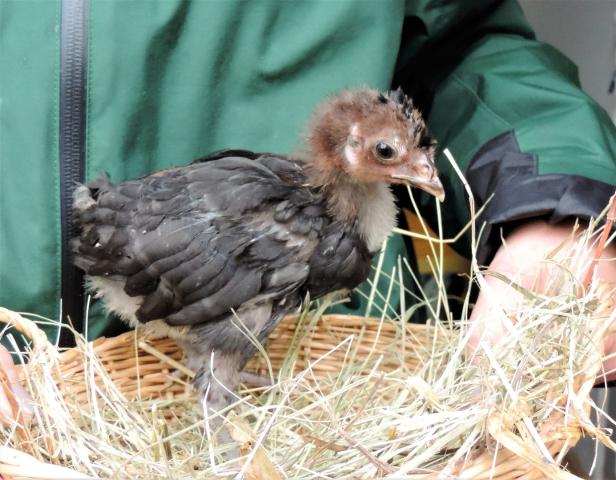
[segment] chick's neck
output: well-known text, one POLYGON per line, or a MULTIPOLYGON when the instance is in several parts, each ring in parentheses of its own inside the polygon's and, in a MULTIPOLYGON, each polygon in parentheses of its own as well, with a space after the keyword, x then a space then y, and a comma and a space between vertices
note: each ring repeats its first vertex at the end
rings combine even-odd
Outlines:
POLYGON ((313 158, 311 162, 306 162, 304 168, 309 184, 322 191, 329 215, 334 219, 349 226, 356 225, 359 233, 371 252, 378 251, 396 223, 397 210, 393 194, 388 184, 383 182, 356 182, 343 171, 330 168, 323 168, 323 164, 331 166, 333 162, 321 159, 313 158))

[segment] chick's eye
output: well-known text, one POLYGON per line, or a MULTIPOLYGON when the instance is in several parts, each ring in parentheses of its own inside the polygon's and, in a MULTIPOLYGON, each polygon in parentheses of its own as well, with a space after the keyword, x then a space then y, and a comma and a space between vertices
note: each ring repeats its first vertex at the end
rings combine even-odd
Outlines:
POLYGON ((394 158, 396 154, 395 149, 386 143, 382 142, 378 142, 375 146, 375 151, 378 157, 383 160, 390 160, 394 158))

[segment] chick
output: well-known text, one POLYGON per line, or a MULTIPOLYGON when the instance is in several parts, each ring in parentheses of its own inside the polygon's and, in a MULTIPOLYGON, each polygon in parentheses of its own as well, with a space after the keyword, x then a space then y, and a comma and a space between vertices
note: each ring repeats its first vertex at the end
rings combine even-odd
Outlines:
POLYGON ((308 130, 306 154, 295 156, 235 150, 220 151, 186 166, 164 170, 146 177, 113 185, 106 178, 76 189, 73 208, 81 233, 72 243, 75 264, 86 272, 90 286, 109 308, 133 326, 145 324, 150 328, 164 327, 182 346, 190 368, 196 371, 195 385, 203 399, 207 414, 220 411, 234 401, 241 370, 257 350, 244 329, 264 342, 285 314, 297 309, 305 298, 315 299, 334 291, 354 288, 368 278, 372 259, 394 226, 397 210, 388 184, 407 184, 419 187, 442 200, 445 194, 433 162, 434 146, 421 116, 401 90, 384 94, 372 89, 354 89, 332 97, 317 108, 308 130))

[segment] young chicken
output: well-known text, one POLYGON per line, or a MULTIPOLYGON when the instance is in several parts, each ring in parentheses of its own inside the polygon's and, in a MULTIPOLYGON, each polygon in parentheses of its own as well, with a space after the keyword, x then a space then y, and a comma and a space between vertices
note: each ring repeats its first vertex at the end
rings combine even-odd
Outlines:
POLYGON ((239 150, 220 151, 184 167, 168 169, 140 179, 114 185, 104 179, 76 189, 73 211, 82 233, 72 243, 76 265, 87 273, 89 285, 109 308, 132 325, 164 326, 183 346, 189 367, 198 372, 195 383, 210 413, 221 410, 233 401, 242 368, 257 350, 243 330, 247 329, 260 341, 265 340, 286 313, 298 308, 307 295, 311 300, 337 290, 352 289, 368 278, 372 259, 395 224, 396 208, 388 184, 412 184, 442 199, 445 195, 433 162, 434 147, 421 116, 401 90, 384 94, 370 88, 344 91, 318 106, 308 133, 306 155, 296 157, 239 150))

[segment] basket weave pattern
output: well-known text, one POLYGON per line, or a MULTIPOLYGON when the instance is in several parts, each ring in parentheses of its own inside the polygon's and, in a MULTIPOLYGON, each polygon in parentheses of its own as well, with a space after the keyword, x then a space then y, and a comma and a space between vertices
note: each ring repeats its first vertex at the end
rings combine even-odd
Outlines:
MULTIPOLYGON (((284 375, 294 375, 310 366, 317 380, 339 370, 348 355, 348 350, 335 348, 351 335, 354 339, 353 348, 357 348, 363 358, 381 359, 379 368, 385 371, 398 369, 402 363, 411 375, 428 352, 438 346, 439 339, 430 326, 407 324, 404 329, 396 322, 335 315, 321 317, 315 324, 298 326, 298 317, 288 317, 278 327, 268 341, 267 350, 274 376, 278 375, 291 344, 299 342, 298 354, 292 365, 292 371, 285 371, 284 375)), ((168 338, 148 338, 139 332, 129 332, 114 338, 99 338, 89 345, 126 398, 170 398, 193 394, 188 379, 191 373, 181 366, 182 355, 176 344, 168 338)), ((521 440, 513 435, 496 456, 490 451, 479 452, 456 471, 446 472, 458 478, 479 479, 523 479, 549 478, 546 470, 536 467, 516 446, 521 440)), ((60 354, 57 376, 60 387, 77 405, 87 405, 88 388, 85 383, 84 359, 81 349, 71 349, 60 354)), ((582 435, 582 429, 571 424, 565 425, 563 416, 555 413, 541 425, 540 433, 550 454, 554 456, 572 447, 582 435)), ((58 355, 55 348, 48 342, 43 332, 31 321, 9 310, 0 308, 0 322, 11 324, 33 340, 32 361, 45 361, 58 355)), ((259 375, 268 375, 269 369, 263 356, 258 355, 249 364, 246 370, 259 375)), ((0 474, 18 474, 17 461, 7 457, 4 449, 5 456, 0 456, 0 474)), ((596 369, 580 381, 580 386, 595 376, 596 369)), ((374 363, 365 362, 366 372, 373 368, 374 363)), ((5 380, 2 385, 7 395, 11 395, 5 380)))

